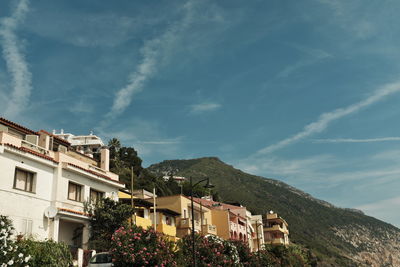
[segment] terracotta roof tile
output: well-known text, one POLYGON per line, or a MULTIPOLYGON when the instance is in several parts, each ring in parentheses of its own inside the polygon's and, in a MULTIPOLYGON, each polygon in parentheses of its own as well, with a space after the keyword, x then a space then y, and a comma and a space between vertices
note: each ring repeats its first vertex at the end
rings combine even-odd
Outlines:
POLYGON ((87 213, 82 212, 73 210, 71 209, 62 208, 58 208, 59 211, 67 212, 76 214, 86 216, 90 217, 88 216, 91 216, 87 213))
POLYGON ((68 165, 79 169, 92 174, 105 179, 108 180, 125 185, 126 184, 120 181, 115 180, 105 175, 98 173, 94 171, 88 170, 86 169, 71 163, 67 163, 68 165))
POLYGON ((13 128, 15 128, 27 134, 38 135, 38 133, 32 130, 18 124, 4 118, 0 117, 0 123, 4 124, 13 128))
POLYGON ((10 147, 11 147, 18 150, 32 154, 44 159, 51 161, 58 164, 59 162, 52 158, 52 157, 44 155, 36 151, 23 147, 18 147, 14 145, 7 143, 3 144, 10 147))

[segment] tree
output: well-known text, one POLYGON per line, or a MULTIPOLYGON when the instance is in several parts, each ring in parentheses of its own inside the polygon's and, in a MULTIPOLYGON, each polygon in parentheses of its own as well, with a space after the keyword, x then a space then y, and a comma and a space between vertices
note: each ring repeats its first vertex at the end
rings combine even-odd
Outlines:
POLYGON ((114 201, 108 198, 105 198, 95 203, 85 203, 85 210, 89 215, 90 221, 91 233, 89 241, 89 247, 101 251, 107 251, 110 249, 110 245, 111 237, 116 230, 122 226, 126 226, 129 218, 132 216, 133 210, 131 206, 118 202, 114 201))

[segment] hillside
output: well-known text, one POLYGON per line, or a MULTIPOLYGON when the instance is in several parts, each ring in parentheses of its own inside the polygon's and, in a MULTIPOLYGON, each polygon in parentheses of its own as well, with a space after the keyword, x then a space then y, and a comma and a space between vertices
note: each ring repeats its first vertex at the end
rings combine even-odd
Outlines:
POLYGON ((245 173, 228 165, 216 158, 200 158, 189 160, 167 160, 151 166, 147 169, 156 174, 172 169, 176 170, 176 174, 187 177, 191 176, 195 180, 206 177, 210 177, 211 181, 215 186, 222 201, 238 201, 252 212, 256 214, 264 214, 273 209, 288 221, 291 241, 309 247, 319 259, 319 266, 400 266, 400 229, 355 210, 338 208, 324 201, 318 200, 303 192, 279 181, 245 173))

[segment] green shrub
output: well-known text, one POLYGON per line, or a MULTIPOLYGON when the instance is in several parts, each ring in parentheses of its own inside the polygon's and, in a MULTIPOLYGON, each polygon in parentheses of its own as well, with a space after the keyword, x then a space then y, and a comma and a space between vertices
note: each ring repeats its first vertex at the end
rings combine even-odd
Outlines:
POLYGON ((18 245, 26 250, 31 256, 31 266, 57 267, 65 267, 72 266, 72 257, 69 248, 65 243, 61 243, 55 242, 51 240, 43 241, 37 241, 30 239, 23 239, 18 241, 18 245))
POLYGON ((104 198, 97 202, 93 203, 85 203, 85 211, 91 216, 89 216, 91 232, 89 242, 89 247, 97 251, 109 251, 111 247, 111 237, 117 229, 118 229, 122 226, 127 226, 128 219, 132 216, 133 210, 130 206, 113 200, 108 198, 104 198))

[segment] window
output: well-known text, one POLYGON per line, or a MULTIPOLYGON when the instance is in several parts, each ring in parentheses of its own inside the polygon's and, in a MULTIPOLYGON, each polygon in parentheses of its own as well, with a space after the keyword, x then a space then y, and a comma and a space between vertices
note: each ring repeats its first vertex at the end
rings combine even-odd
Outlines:
POLYGON ((90 201, 94 203, 98 202, 102 197, 103 199, 104 193, 96 190, 90 189, 90 201))
POLYGON ((34 192, 34 173, 30 172, 20 169, 16 169, 15 171, 14 188, 17 189, 29 192, 34 192))
POLYGON ((82 201, 82 186, 71 182, 69 182, 68 191, 68 199, 80 202, 82 201))
POLYGON ((29 235, 28 236, 32 235, 32 229, 33 221, 28 219, 22 219, 21 230, 23 231, 19 233, 25 235, 29 235))

